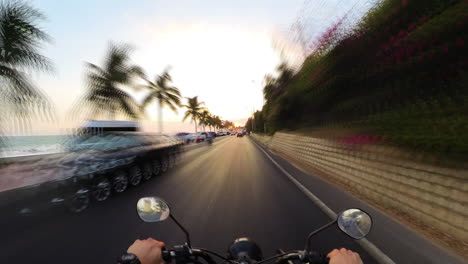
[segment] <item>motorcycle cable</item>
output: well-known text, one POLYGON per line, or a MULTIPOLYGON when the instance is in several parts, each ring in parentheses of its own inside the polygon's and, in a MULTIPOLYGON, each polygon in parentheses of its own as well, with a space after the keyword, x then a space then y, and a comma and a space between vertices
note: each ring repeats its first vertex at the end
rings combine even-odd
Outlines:
POLYGON ((232 264, 238 264, 238 262, 228 259, 217 253, 213 251, 207 249, 201 248, 193 248, 195 249, 209 253, 223 260, 232 264))
POLYGON ((280 257, 290 254, 295 253, 299 253, 296 251, 289 251, 287 252, 273 256, 263 260, 256 262, 256 264, 260 264, 268 261, 273 260, 280 257))

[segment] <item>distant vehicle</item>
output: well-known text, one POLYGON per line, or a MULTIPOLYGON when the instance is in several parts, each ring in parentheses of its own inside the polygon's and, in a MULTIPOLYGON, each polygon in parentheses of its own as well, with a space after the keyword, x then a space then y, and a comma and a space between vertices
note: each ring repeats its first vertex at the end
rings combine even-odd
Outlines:
POLYGON ((246 135, 247 134, 246 130, 244 130, 242 131, 243 135, 246 135))
POLYGON ((185 132, 181 132, 176 134, 176 138, 182 141, 186 144, 190 143, 192 141, 192 137, 190 133, 185 132))
POLYGON ((244 136, 243 132, 239 131, 238 133, 237 131, 237 137, 243 137, 244 136))
POLYGON ((235 131, 231 131, 230 133, 231 137, 232 135, 236 135, 237 133, 235 131))
POLYGON ((207 132, 207 138, 211 138, 211 139, 216 137, 217 136, 215 132, 207 132))
POLYGON ((207 137, 206 133, 200 132, 202 133, 197 133, 191 134, 191 138, 192 142, 198 142, 196 143, 200 142, 205 141, 207 137))

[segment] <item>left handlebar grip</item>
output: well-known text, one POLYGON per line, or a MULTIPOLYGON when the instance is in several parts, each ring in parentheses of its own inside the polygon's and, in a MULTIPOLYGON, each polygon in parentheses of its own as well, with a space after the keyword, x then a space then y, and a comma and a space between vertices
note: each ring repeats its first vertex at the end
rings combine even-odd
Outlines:
POLYGON ((172 259, 171 253, 170 251, 165 249, 164 247, 162 250, 162 257, 165 262, 170 262, 172 259))

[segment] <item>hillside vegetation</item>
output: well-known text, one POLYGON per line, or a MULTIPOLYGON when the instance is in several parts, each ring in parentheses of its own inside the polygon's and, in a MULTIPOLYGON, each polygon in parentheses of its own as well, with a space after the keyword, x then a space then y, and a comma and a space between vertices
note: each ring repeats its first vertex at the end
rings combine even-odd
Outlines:
MULTIPOLYGON (((468 152, 468 85, 467 64, 468 0, 385 0, 368 12, 354 30, 347 32, 341 30, 342 20, 331 26, 321 37, 313 53, 309 55, 296 73, 282 65, 278 78, 267 78, 264 93, 266 102, 262 110, 255 114, 254 131, 271 133, 286 129, 294 130, 306 128, 342 131, 360 131, 363 140, 382 140, 414 149, 432 152, 450 153, 457 156, 466 156, 468 152)), ((251 128, 252 124, 250 119, 246 127, 251 128)))

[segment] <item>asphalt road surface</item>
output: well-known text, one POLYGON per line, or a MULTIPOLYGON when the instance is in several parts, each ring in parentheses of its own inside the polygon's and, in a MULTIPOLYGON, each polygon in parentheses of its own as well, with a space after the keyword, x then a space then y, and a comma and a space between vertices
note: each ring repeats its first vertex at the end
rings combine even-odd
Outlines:
MULTIPOLYGON (((186 242, 182 231, 170 220, 158 223, 144 223, 138 217, 136 211, 136 202, 142 196, 160 196, 168 202, 174 215, 190 232, 193 246, 208 248, 225 255, 229 243, 234 239, 241 236, 247 236, 255 240, 262 247, 264 256, 271 256, 278 247, 287 250, 304 248, 308 233, 331 221, 328 217, 316 206, 267 158, 249 138, 224 137, 211 145, 204 145, 186 152, 176 167, 167 172, 121 194, 115 194, 103 203, 93 202, 89 208, 81 214, 55 213, 46 217, 36 218, 32 217, 27 222, 13 219, 0 227, 0 263, 115 263, 116 258, 137 238, 143 239, 150 237, 165 241, 168 247, 186 242)), ((358 252, 366 264, 377 262, 353 240, 334 227, 317 235, 312 242, 312 248, 316 251, 326 253, 335 248, 344 247, 358 252)), ((412 261, 395 261, 399 263, 424 263, 407 259, 412 261)), ((401 252, 402 260, 413 253, 401 252)), ((370 236, 379 237, 374 229, 370 236)), ((388 244, 400 242, 388 240, 388 244)), ((400 250, 389 246, 389 250, 400 250)))

